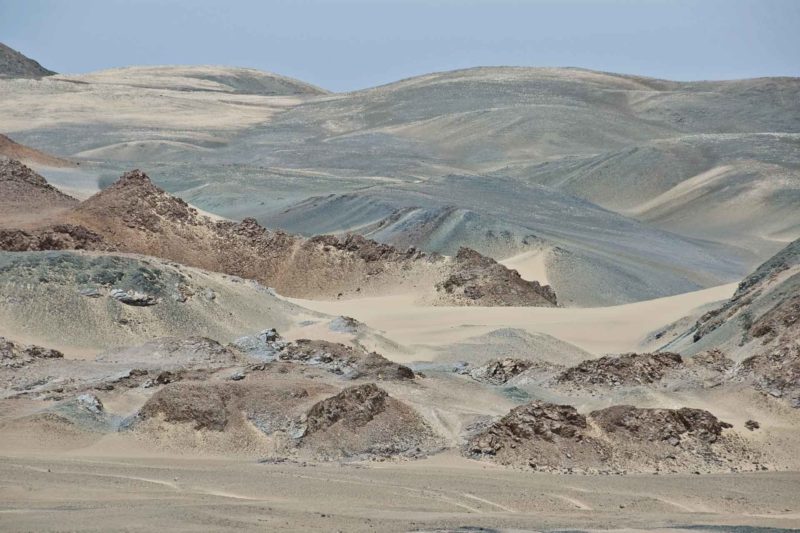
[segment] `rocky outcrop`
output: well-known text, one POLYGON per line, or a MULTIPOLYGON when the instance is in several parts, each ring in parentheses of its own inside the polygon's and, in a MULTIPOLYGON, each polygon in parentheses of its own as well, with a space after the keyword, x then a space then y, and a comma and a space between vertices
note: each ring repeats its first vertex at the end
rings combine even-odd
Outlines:
POLYGON ((303 379, 272 379, 263 374, 250 376, 247 380, 203 383, 187 382, 168 384, 156 392, 128 425, 135 434, 169 444, 169 435, 188 431, 191 440, 204 447, 206 442, 225 442, 234 447, 246 441, 251 449, 268 449, 279 457, 303 456, 323 460, 337 460, 345 458, 365 459, 396 456, 416 456, 432 449, 439 441, 428 425, 412 408, 388 395, 385 391, 371 383, 348 388, 338 391, 315 380, 303 379))
POLYGON ((279 354, 278 359, 285 361, 293 361, 322 367, 329 371, 343 376, 349 379, 364 378, 382 380, 409 380, 414 379, 414 372, 408 367, 392 362, 375 352, 367 352, 360 348, 356 348, 339 343, 317 340, 301 339, 292 343, 287 344, 279 354))
POLYGON ((792 407, 800 409, 800 347, 796 345, 784 345, 745 359, 736 370, 736 377, 741 380, 749 382, 757 389, 773 397, 787 400, 792 407))
POLYGON ((506 383, 510 380, 526 371, 534 366, 534 362, 528 360, 512 358, 504 358, 502 359, 492 360, 480 366, 469 371, 469 375, 475 380, 495 385, 501 385, 506 383))
POLYGON ((108 293, 110 297, 124 304, 132 306, 143 307, 155 305, 158 303, 158 299, 151 295, 132 290, 127 290, 115 288, 108 293))
POLYGON ((712 444, 718 440, 724 429, 731 428, 730 424, 721 421, 707 411, 689 408, 673 409, 645 409, 627 405, 620 405, 592 412, 590 416, 602 430, 616 438, 626 439, 644 444, 651 443, 655 444, 664 443, 674 447, 686 442, 696 442, 706 444, 712 444))
POLYGON ((585 416, 578 413, 574 406, 558 405, 540 401, 535 401, 511 410, 508 414, 470 438, 465 447, 466 454, 476 458, 488 458, 501 464, 526 467, 539 470, 568 469, 574 466, 598 468, 609 461, 610 451, 605 443, 590 436, 590 430, 585 416))
POLYGON ((679 354, 668 352, 658 352, 660 353, 628 354, 617 356, 606 356, 596 359, 588 360, 566 370, 555 378, 557 384, 581 387, 603 386, 607 387, 626 386, 655 383, 661 380, 671 371, 683 367, 683 360, 679 354))
POLYGON ((574 407, 535 401, 514 409, 505 416, 469 437, 463 452, 474 458, 491 460, 500 464, 553 472, 585 472, 592 473, 717 471, 754 468, 754 455, 745 444, 734 435, 725 435, 723 431, 732 427, 705 410, 686 408, 676 409, 646 409, 623 404, 581 415, 574 407))
POLYGON ((313 405, 301 422, 305 427, 300 445, 302 449, 310 451, 316 457, 325 459, 348 458, 367 458, 397 456, 419 456, 434 447, 437 439, 430 427, 412 408, 388 395, 385 391, 372 383, 347 388, 335 395, 313 405))
POLYGON ((36 79, 55 74, 56 73, 43 67, 36 61, 11 48, 0 42, 0 78, 31 78, 36 79))
POLYGON ((317 403, 308 412, 306 418, 306 436, 329 428, 338 423, 351 429, 360 427, 365 425, 386 410, 389 395, 373 383, 347 388, 338 394, 317 403))
POLYGON ((549 307, 558 305, 554 290, 548 285, 543 286, 537 282, 524 280, 516 270, 511 270, 474 250, 462 246, 455 257, 451 272, 447 278, 435 286, 443 297, 443 303, 459 303, 469 305, 508 306, 542 306, 549 307))
POLYGON ((412 247, 401 251, 392 246, 380 243, 357 234, 348 234, 341 238, 331 235, 321 235, 310 238, 309 242, 313 244, 321 244, 324 251, 337 250, 353 253, 368 263, 384 261, 397 261, 416 260, 425 258, 427 254, 412 247))
POLYGON ((156 392, 144 405, 138 413, 139 419, 144 420, 156 417, 163 417, 164 421, 174 423, 187 423, 197 430, 223 431, 227 426, 231 418, 235 416, 233 402, 235 390, 227 387, 187 384, 180 383, 170 385, 156 392))
POLYGON ((113 184, 81 204, 76 211, 81 214, 92 215, 97 218, 112 219, 131 229, 152 233, 157 233, 172 224, 197 222, 198 212, 181 199, 167 194, 153 184, 145 173, 137 169, 124 174, 113 184))
POLYGON ((734 361, 729 358, 721 350, 713 349, 695 355, 688 361, 692 366, 703 368, 712 372, 723 373, 727 372, 733 368, 735 364, 734 361))
POLYGON ((734 295, 721 306, 706 313, 698 319, 691 332, 693 341, 698 342, 725 324, 736 321, 738 327, 730 330, 740 329, 741 343, 756 338, 765 343, 777 339, 784 330, 793 329, 796 333, 800 312, 800 297, 796 294, 800 283, 800 239, 797 239, 760 266, 740 283, 734 295))
POLYGON ((9 215, 17 214, 30 215, 56 208, 66 209, 76 206, 79 201, 61 192, 53 186, 49 185, 43 177, 19 161, 0 156, 0 223, 4 222, 2 218, 9 215))
POLYGON ((63 358, 63 352, 34 345, 25 345, 14 342, 0 336, 0 368, 20 368, 38 360, 49 359, 58 359, 63 358))
POLYGON ((84 250, 113 251, 114 247, 110 244, 105 242, 102 236, 83 226, 68 224, 60 224, 28 231, 16 229, 6 230, 0 229, 0 250, 12 251, 16 252, 23 251, 63 250, 84 250))
POLYGON ((0 181, 8 183, 13 182, 58 192, 55 188, 48 184, 46 180, 40 175, 19 161, 5 157, 0 157, 0 181))

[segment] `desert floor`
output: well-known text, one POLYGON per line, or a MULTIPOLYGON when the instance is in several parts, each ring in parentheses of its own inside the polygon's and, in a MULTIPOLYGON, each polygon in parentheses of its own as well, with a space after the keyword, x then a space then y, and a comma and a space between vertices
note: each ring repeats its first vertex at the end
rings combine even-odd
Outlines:
POLYGON ((560 476, 508 470, 446 454, 423 461, 364 465, 266 464, 226 459, 104 456, 96 452, 92 456, 78 455, 51 457, 12 455, 0 459, 0 529, 11 531, 102 531, 205 530, 230 531, 248 528, 335 531, 364 531, 509 530, 609 530, 777 531, 800 527, 800 473, 769 473, 714 475, 560 476))

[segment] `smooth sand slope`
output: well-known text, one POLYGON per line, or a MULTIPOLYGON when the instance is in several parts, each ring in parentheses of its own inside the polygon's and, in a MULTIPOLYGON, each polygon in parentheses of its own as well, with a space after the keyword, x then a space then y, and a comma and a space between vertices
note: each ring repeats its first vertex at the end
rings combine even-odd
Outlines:
POLYGON ((728 284, 676 296, 610 307, 577 309, 563 308, 486 308, 422 307, 414 305, 412 296, 398 296, 340 301, 319 301, 295 299, 289 300, 303 307, 328 314, 351 316, 382 332, 391 339, 406 344, 445 345, 462 341, 498 328, 517 328, 534 333, 545 333, 575 345, 593 354, 614 353, 639 350, 647 335, 661 326, 691 314, 698 307, 731 297, 737 284, 728 284))

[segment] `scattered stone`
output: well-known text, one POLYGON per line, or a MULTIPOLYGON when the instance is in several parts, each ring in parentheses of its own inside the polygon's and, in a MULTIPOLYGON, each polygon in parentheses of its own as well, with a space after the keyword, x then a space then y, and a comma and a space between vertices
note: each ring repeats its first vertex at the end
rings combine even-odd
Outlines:
POLYGON ((659 353, 629 354, 617 356, 607 356, 582 362, 575 366, 567 369, 556 377, 555 383, 579 386, 597 386, 616 387, 624 385, 652 384, 664 378, 668 371, 683 367, 683 360, 679 354, 668 352, 659 353))
POLYGON ((752 431, 760 428, 760 424, 757 421, 750 419, 746 421, 744 425, 748 430, 752 431))
POLYGON ((156 305, 158 302, 157 298, 146 294, 131 290, 126 291, 118 288, 115 288, 110 291, 109 296, 124 304, 132 306, 149 306, 156 305))
POLYGON ((90 298, 98 298, 102 296, 102 293, 96 288, 85 288, 81 290, 80 289, 79 294, 82 296, 90 298))
POLYGON ((100 414, 104 411, 104 407, 102 403, 96 395, 88 394, 83 394, 77 397, 77 402, 80 406, 89 411, 95 414, 100 414))

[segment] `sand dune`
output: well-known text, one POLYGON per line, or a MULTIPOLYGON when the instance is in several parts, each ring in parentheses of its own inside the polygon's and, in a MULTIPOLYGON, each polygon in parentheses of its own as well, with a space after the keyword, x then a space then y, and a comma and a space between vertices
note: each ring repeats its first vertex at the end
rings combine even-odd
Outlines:
MULTIPOLYGON (((288 300, 301 306, 328 314, 351 316, 383 332, 388 338, 409 345, 444 345, 454 343, 503 327, 517 328, 534 333, 546 333, 594 354, 617 353, 638 350, 646 335, 660 326, 683 317, 699 306, 728 298, 736 288, 736 284, 729 284, 671 297, 610 307, 582 309, 544 308, 424 308, 414 305, 412 296, 398 296, 327 302, 297 299, 288 300)), ((405 361, 425 358, 420 354, 400 356, 405 361)))

